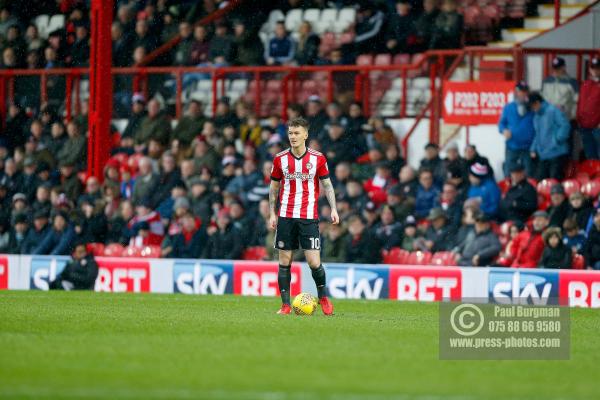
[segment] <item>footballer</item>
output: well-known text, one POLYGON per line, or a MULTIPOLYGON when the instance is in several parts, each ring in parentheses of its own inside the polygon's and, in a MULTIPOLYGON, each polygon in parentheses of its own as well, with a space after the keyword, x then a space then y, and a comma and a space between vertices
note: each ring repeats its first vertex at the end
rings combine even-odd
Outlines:
POLYGON ((288 128, 289 148, 279 153, 274 157, 271 178, 269 195, 270 215, 269 226, 275 230, 274 248, 278 249, 279 257, 278 282, 282 304, 277 314, 291 314, 290 293, 292 252, 300 246, 303 250, 317 288, 319 303, 325 315, 333 315, 333 306, 326 294, 326 274, 320 259, 320 236, 318 224, 318 216, 319 180, 322 184, 331 209, 331 220, 334 225, 339 223, 334 190, 330 177, 326 159, 323 154, 306 146, 308 135, 308 122, 303 118, 295 118, 289 121, 288 128), (278 199, 280 205, 277 211, 278 199))

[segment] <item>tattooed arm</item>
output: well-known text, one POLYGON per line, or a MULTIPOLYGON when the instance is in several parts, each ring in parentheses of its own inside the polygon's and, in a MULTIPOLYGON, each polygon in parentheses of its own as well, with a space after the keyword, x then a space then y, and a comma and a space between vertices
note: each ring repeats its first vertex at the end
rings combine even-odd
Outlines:
POLYGON ((321 181, 322 182, 326 197, 330 206, 331 210, 331 219, 333 224, 339 223, 339 217, 337 211, 336 200, 333 185, 330 178, 326 178, 321 181))
POLYGON ((280 183, 279 181, 271 180, 270 184, 269 197, 270 218, 269 221, 270 228, 274 230, 277 224, 277 212, 276 214, 277 200, 279 195, 280 183))

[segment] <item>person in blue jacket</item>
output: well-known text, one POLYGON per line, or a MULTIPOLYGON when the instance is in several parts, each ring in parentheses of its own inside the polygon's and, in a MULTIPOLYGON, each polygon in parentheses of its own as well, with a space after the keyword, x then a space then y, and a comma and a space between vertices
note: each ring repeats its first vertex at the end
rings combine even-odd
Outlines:
POLYGON ((568 157, 569 149, 568 143, 569 139, 571 126, 569 122, 560 109, 544 100, 542 96, 537 92, 532 92, 529 96, 529 104, 534 114, 533 122, 536 133, 530 148, 530 154, 532 159, 538 159, 536 179, 540 180, 548 178, 552 178, 560 180, 563 178, 563 169, 568 157))
POLYGON ((268 45, 265 49, 265 61, 267 65, 285 65, 291 63, 294 59, 296 48, 296 43, 287 33, 284 21, 279 21, 274 28, 275 36, 271 38, 268 45))
POLYGON ((75 231, 69 223, 66 214, 61 211, 55 214, 53 220, 52 227, 42 239, 38 246, 33 251, 33 255, 70 255, 72 250, 72 245, 76 237, 75 231))
POLYGON ((487 166, 479 163, 475 163, 470 167, 469 174, 469 180, 471 184, 467 194, 467 199, 478 199, 480 203, 480 210, 489 218, 494 218, 498 211, 501 195, 501 193, 493 177, 489 175, 489 170, 487 166))
POLYGON ((533 176, 533 168, 530 156, 529 151, 535 135, 533 120, 534 113, 529 109, 528 104, 529 86, 523 81, 516 84, 514 95, 514 100, 504 106, 501 117, 498 124, 499 132, 504 136, 506 141, 505 160, 503 168, 505 177, 509 176, 512 167, 517 164, 523 165, 528 176, 533 176))

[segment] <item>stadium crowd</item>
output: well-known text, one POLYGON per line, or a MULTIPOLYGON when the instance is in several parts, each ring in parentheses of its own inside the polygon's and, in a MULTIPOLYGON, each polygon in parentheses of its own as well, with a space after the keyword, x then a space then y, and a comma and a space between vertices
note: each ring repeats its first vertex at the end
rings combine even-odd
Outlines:
MULTIPOLYGON (((493 265, 556 268, 571 268, 574 253, 582 255, 586 267, 600 268, 600 215, 597 192, 568 191, 560 183, 569 156, 583 150, 588 160, 598 159, 600 152, 600 115, 597 109, 600 99, 600 60, 591 61, 588 79, 580 86, 566 75, 564 59, 553 60, 553 73, 544 82, 541 93, 531 92, 525 83, 517 84, 514 101, 505 107, 498 129, 506 139, 505 181, 497 182, 490 162, 471 144, 462 150, 452 143, 444 147, 446 158, 441 158, 438 144, 428 143, 417 171, 404 162, 394 133, 382 117, 365 118, 361 104, 324 103, 318 96, 311 96, 305 104, 290 104, 287 117, 306 116, 310 123, 309 146, 326 154, 335 186, 342 225, 330 226, 327 201, 320 203, 323 260, 330 262, 378 263, 388 251, 450 252, 460 265, 493 265), (534 180, 549 183, 548 200, 538 193, 534 180)), ((163 257, 186 258, 241 259, 247 248, 265 247, 265 258, 273 259, 273 233, 267 227, 269 214, 268 189, 273 156, 287 147, 286 127, 279 115, 260 120, 242 100, 230 105, 228 98, 220 98, 214 117, 205 116, 203 103, 192 99, 174 129, 159 100, 134 93, 126 127, 120 134, 104 171, 104 180, 85 176, 87 145, 87 110, 67 122, 54 104, 45 104, 37 112, 29 96, 39 90, 16 89, 20 100, 8 105, 8 116, 0 135, 0 253, 69 255, 75 243, 125 246, 135 255, 135 249, 156 248, 163 257)), ((115 65, 128 65, 137 53, 147 53, 178 31, 185 39, 175 48, 169 63, 179 65, 213 62, 222 57, 230 64, 306 62, 311 44, 284 44, 285 32, 278 32, 267 49, 242 51, 244 43, 256 47, 258 42, 228 36, 228 25, 218 23, 210 39, 205 28, 193 28, 188 22, 219 6, 216 2, 205 1, 183 13, 173 11, 166 1, 144 2, 119 2, 113 33, 115 65), (149 36, 161 33, 160 39, 149 36)), ((78 1, 55 3, 68 11, 67 38, 72 27, 73 41, 51 35, 47 42, 35 40, 35 29, 30 24, 23 39, 15 23, 25 20, 4 6, 0 15, 0 35, 3 39, 3 68, 41 66, 32 54, 44 50, 44 68, 86 64, 88 27, 78 1)), ((600 168, 596 167, 587 176, 591 183, 600 168)), ((376 21, 377 10, 363 8, 375 13, 364 21, 376 21)), ((396 39, 389 39, 378 42, 390 47, 396 39)), ((236 21, 236 35, 244 31, 236 21)), ((407 4, 398 2, 399 11, 407 4)))

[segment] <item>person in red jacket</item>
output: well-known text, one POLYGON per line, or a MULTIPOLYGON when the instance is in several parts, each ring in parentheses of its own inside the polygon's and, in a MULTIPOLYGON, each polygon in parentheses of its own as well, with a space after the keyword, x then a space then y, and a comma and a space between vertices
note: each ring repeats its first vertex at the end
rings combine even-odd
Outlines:
POLYGON ((378 207, 387 201, 387 190, 398 182, 391 174, 391 164, 387 161, 381 161, 376 165, 376 169, 374 177, 369 179, 365 182, 363 187, 370 200, 374 202, 378 207))
POLYGON ((522 231, 514 240, 513 246, 516 255, 511 267, 518 267, 533 268, 537 267, 542 255, 544 248, 544 241, 542 237, 542 233, 549 224, 549 219, 548 214, 544 211, 536 211, 533 215, 533 229, 529 230, 529 229, 522 231))
POLYGON ((600 100, 600 57, 594 57, 590 63, 590 72, 589 77, 581 86, 577 108, 576 118, 582 138, 585 155, 587 159, 600 159, 600 100))

